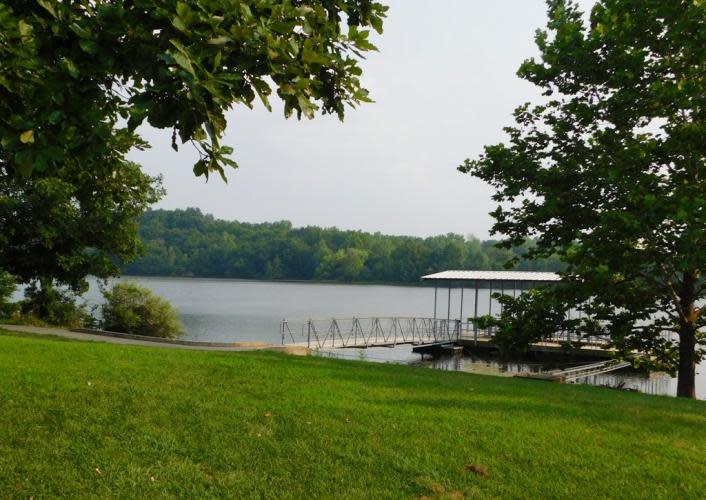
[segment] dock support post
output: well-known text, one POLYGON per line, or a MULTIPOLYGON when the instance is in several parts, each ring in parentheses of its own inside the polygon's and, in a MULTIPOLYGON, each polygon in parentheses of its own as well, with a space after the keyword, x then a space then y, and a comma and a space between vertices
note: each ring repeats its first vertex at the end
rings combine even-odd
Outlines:
MULTIPOLYGON (((504 280, 502 280, 500 281, 501 287, 501 295, 505 296, 504 295, 504 280)), ((502 316, 503 309, 503 305, 501 300, 500 305, 500 313, 502 316)))
MULTIPOLYGON (((489 311, 488 316, 492 316, 492 299, 493 290, 492 285, 493 287, 492 281, 488 281, 489 287, 489 311)), ((488 328, 487 332, 490 337, 491 334, 491 328, 489 325, 488 328)))
POLYGON ((450 333, 449 327, 450 317, 450 310, 451 302, 450 304, 451 292, 451 288, 449 285, 448 289, 447 306, 447 315, 446 332, 447 338, 449 337, 450 333))
POLYGON ((431 330, 434 335, 435 338, 436 336, 436 299, 437 293, 439 290, 439 285, 438 283, 434 283, 434 323, 431 328, 431 330))
POLYGON ((491 315, 492 315, 492 300, 493 288, 492 281, 490 281, 488 282, 489 286, 489 310, 488 314, 491 315))
POLYGON ((474 342, 477 346, 478 332, 478 326, 477 322, 478 312, 478 295, 479 289, 478 280, 475 280, 475 284, 474 305, 474 342))
POLYGON ((310 350, 311 347, 310 345, 311 327, 311 319, 309 319, 307 323, 307 346, 310 350))
POLYGON ((464 290, 463 286, 461 287, 460 304, 459 320, 460 322, 460 331, 462 331, 463 326, 463 306, 464 294, 464 290))

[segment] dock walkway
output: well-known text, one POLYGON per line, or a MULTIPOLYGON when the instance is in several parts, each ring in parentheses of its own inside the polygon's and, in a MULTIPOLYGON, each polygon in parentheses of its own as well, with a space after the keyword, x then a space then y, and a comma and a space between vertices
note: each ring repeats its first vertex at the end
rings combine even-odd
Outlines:
POLYGON ((461 334, 461 322, 457 320, 405 317, 371 317, 363 318, 283 320, 279 328, 283 345, 294 345, 305 346, 312 349, 391 347, 406 344, 416 345, 458 341, 461 334))
MULTIPOLYGON (((478 329, 471 323, 445 319, 405 317, 371 317, 367 318, 349 318, 282 320, 280 327, 280 333, 283 345, 303 346, 312 349, 391 347, 399 345, 410 344, 415 346, 452 343, 466 348, 496 349, 491 331, 478 329)), ((584 354, 588 356, 611 357, 614 351, 608 347, 608 339, 600 337, 587 338, 571 332, 558 332, 549 338, 530 345, 530 350, 537 352, 564 352, 568 350, 584 354)))

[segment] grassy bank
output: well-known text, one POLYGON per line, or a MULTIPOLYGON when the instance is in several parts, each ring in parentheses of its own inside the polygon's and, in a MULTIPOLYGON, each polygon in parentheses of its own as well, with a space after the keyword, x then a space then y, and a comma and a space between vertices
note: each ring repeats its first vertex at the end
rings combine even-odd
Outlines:
POLYGON ((275 353, 219 353, 136 347, 46 339, 1 332, 0 337, 0 497, 90 496, 105 497, 218 496, 241 497, 523 497, 702 498, 706 485, 706 403, 593 388, 435 371, 423 368, 292 357, 275 353))

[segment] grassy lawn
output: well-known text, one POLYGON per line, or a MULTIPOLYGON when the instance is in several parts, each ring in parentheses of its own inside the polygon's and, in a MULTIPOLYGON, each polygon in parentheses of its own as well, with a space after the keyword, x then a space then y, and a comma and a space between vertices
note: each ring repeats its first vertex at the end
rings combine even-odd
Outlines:
POLYGON ((375 364, 259 352, 231 353, 190 351, 56 340, 1 332, 0 337, 0 498, 57 497, 268 497, 273 498, 414 497, 653 498, 704 498, 706 487, 706 403, 635 394, 597 388, 435 371, 427 368, 375 364), (471 465, 483 466, 480 474, 469 470, 471 465))

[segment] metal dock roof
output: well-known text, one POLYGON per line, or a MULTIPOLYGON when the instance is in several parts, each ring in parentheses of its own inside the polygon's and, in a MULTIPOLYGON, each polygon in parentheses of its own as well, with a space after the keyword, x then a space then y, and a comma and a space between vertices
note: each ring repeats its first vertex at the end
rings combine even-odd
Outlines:
POLYGON ((522 281, 545 282, 555 282, 561 279, 557 273, 549 272, 504 271, 455 270, 449 270, 424 276, 423 275, 422 280, 442 280, 465 281, 522 281))

